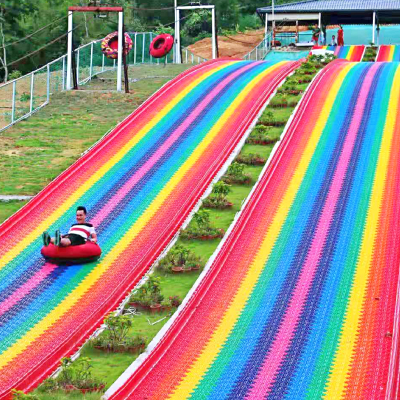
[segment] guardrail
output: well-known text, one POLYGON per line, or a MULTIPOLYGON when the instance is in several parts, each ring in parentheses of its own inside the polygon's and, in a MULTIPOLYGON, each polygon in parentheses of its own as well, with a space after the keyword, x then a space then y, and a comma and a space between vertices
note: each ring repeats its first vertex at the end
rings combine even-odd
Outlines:
POLYGON ((264 38, 253 50, 246 54, 243 58, 245 60, 250 60, 254 61, 263 60, 268 53, 271 49, 272 34, 267 34, 264 38))
MULTIPOLYGON (((49 103, 51 94, 64 91, 66 87, 66 77, 67 55, 63 56, 30 73, 1 85, 0 86, 0 132, 33 114, 49 103)), ((97 75, 117 68, 117 60, 109 60, 101 51, 101 40, 97 40, 81 46, 75 50, 78 85, 84 85, 97 75)), ((134 43, 134 47, 127 57, 128 66, 147 63, 156 65, 174 62, 173 52, 169 53, 165 58, 155 59, 149 54, 148 48, 155 35, 151 32, 129 32, 134 43)), ((189 64, 202 63, 205 59, 195 55, 185 48, 182 51, 182 63, 189 64)))

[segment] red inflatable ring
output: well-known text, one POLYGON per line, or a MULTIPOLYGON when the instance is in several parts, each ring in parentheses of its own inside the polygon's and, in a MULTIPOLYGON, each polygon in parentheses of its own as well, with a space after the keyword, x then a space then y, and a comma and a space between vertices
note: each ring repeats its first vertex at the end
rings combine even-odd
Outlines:
POLYGON ((101 253, 101 248, 96 244, 92 242, 88 241, 82 245, 63 247, 59 247, 52 244, 45 246, 41 249, 41 253, 44 257, 47 260, 57 264, 77 264, 84 263, 96 260, 100 257, 101 253))
MULTIPOLYGON (((118 58, 118 32, 116 31, 111 33, 105 37, 102 41, 101 45, 101 49, 105 56, 111 59, 115 59, 118 58)), ((133 46, 133 42, 129 35, 125 32, 125 45, 124 52, 126 56, 131 50, 133 46)))
POLYGON ((173 37, 169 34, 160 34, 154 38, 150 45, 150 55, 155 58, 159 58, 163 57, 169 53, 173 47, 174 41, 173 37))

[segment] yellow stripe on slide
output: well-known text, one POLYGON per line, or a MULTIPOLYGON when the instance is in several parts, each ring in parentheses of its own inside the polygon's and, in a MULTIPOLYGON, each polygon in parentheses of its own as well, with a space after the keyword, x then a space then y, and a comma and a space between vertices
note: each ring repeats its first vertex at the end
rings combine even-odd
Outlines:
POLYGON ((325 101, 324 107, 321 112, 296 170, 276 213, 259 250, 252 262, 250 266, 247 274, 226 313, 201 354, 187 372, 185 376, 170 398, 179 400, 180 399, 189 397, 191 393, 198 384, 219 353, 243 310, 243 306, 249 297, 271 253, 271 251, 278 237, 289 212, 319 141, 342 83, 349 70, 355 65, 348 63, 338 75, 325 101))
MULTIPOLYGON (((0 258, 0 269, 2 268, 19 254, 29 245, 41 235, 48 227, 54 223, 81 197, 98 181, 116 164, 159 122, 189 93, 198 85, 208 77, 232 64, 232 63, 227 63, 207 72, 191 83, 158 113, 128 142, 124 145, 122 149, 103 165, 84 183, 59 206, 49 217, 44 220, 31 232, 0 258)), ((234 63, 241 62, 236 60, 234 63)))
POLYGON ((393 45, 390 46, 389 59, 386 61, 393 61, 394 58, 395 46, 393 45))
POLYGON ((382 204, 388 166, 390 157, 390 151, 395 128, 396 118, 399 110, 400 78, 400 68, 397 68, 393 82, 383 136, 370 201, 360 252, 355 272, 343 326, 341 331, 341 335, 328 382, 326 396, 328 398, 342 398, 346 389, 345 383, 349 373, 356 343, 357 331, 362 315, 362 308, 370 271, 376 235, 378 231, 379 215, 382 204))
POLYGON ((191 156, 173 176, 169 182, 154 200, 146 211, 121 239, 115 246, 111 252, 104 257, 90 274, 83 280, 79 286, 53 310, 24 336, 2 354, 0 360, 0 369, 5 367, 15 357, 22 353, 30 344, 47 330, 55 321, 59 319, 71 309, 74 304, 78 303, 83 296, 102 276, 119 256, 129 245, 154 216, 158 209, 162 207, 164 202, 168 201, 168 197, 180 183, 185 175, 198 161, 207 150, 210 144, 236 111, 239 105, 245 100, 248 95, 259 83, 265 77, 286 62, 282 62, 274 65, 261 73, 249 83, 235 99, 195 150, 191 156))
POLYGON ((351 60, 355 49, 355 46, 350 46, 349 52, 348 53, 346 57, 347 60, 351 60))

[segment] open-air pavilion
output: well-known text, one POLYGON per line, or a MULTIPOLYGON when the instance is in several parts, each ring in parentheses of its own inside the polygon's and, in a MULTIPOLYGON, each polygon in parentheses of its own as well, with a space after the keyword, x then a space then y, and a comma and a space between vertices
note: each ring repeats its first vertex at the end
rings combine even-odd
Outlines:
POLYGON ((258 8, 257 13, 265 22, 265 30, 268 31, 269 26, 274 28, 276 22, 297 25, 306 25, 318 23, 320 29, 329 25, 337 25, 356 24, 371 25, 371 42, 375 45, 379 32, 379 24, 400 24, 400 0, 309 0, 298 2, 258 8))

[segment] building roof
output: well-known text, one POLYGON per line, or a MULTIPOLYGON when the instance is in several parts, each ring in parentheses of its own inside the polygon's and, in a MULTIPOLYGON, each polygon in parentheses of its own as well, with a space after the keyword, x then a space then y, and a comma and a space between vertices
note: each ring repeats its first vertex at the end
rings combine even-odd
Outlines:
MULTIPOLYGON (((309 0, 305 1, 301 1, 293 3, 278 5, 274 7, 274 12, 278 13, 281 12, 326 12, 367 11, 400 11, 400 0, 309 0)), ((268 13, 272 12, 272 7, 263 7, 256 9, 260 13, 268 13)))

